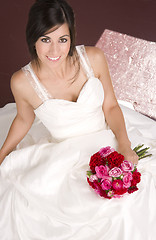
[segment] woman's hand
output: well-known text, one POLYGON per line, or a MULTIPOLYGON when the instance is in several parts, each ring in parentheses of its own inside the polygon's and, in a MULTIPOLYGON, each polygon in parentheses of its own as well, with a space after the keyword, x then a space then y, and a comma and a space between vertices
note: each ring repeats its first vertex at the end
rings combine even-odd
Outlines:
POLYGON ((138 164, 138 160, 139 158, 137 154, 130 148, 132 147, 126 146, 127 147, 123 146, 119 146, 118 148, 118 152, 120 153, 124 156, 125 160, 132 162, 134 164, 138 164))

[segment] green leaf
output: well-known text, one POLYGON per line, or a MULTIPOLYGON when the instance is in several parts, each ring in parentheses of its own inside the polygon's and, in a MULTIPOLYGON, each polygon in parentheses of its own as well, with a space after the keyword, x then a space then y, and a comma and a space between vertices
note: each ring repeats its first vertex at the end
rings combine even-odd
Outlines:
POLYGON ((89 178, 92 174, 93 175, 92 171, 87 171, 87 175, 89 178))

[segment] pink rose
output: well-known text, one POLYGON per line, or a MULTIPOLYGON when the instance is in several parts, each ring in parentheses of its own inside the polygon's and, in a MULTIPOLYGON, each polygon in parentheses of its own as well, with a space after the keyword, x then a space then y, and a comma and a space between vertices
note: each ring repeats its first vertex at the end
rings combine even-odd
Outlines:
POLYGON ((129 188, 131 185, 131 180, 133 179, 132 174, 133 173, 129 172, 128 173, 124 175, 123 179, 123 183, 125 188, 129 188))
POLYGON ((89 177, 90 182, 94 182, 94 181, 99 179, 97 178, 96 174, 94 174, 89 177))
POLYGON ((105 179, 107 179, 112 182, 112 177, 110 176, 105 176, 107 175, 103 176, 103 179, 102 177, 101 182, 105 179))
POLYGON ((119 190, 123 189, 123 184, 122 180, 118 179, 116 181, 115 179, 112 183, 113 189, 115 190, 119 190))
POLYGON ((113 197, 114 196, 114 192, 111 190, 110 190, 107 195, 109 196, 107 197, 113 197))
POLYGON ((111 188, 112 184, 112 182, 108 179, 104 179, 101 184, 102 189, 105 190, 109 190, 111 188))
POLYGON ((109 170, 108 166, 107 166, 99 165, 101 166, 96 166, 95 168, 96 174, 98 178, 102 178, 106 175, 108 175, 108 170, 109 170))
POLYGON ((101 148, 99 151, 99 152, 102 157, 106 157, 111 153, 115 151, 114 149, 109 146, 108 146, 104 148, 101 148))
POLYGON ((109 176, 114 177, 118 177, 122 174, 122 170, 119 168, 117 167, 112 168, 109 172, 109 176))
POLYGON ((121 169, 125 172, 133 171, 134 170, 134 166, 132 162, 124 160, 122 164, 121 165, 121 169))

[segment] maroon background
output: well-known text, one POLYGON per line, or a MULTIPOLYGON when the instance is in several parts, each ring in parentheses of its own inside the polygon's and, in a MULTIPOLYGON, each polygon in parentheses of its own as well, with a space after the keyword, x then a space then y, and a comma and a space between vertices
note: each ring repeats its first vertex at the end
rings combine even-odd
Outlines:
MULTIPOLYGON (((109 29, 147 40, 156 42, 156 0, 69 0, 69 2, 72 6, 75 12, 77 32, 77 44, 95 45, 101 35, 105 29, 109 29)), ((14 101, 10 89, 10 78, 13 73, 30 61, 29 55, 25 39, 25 30, 27 19, 28 11, 34 0, 6 0, 1 2, 0 9, 0 27, 1 31, 0 44, 0 107, 2 107, 6 104, 14 101)))

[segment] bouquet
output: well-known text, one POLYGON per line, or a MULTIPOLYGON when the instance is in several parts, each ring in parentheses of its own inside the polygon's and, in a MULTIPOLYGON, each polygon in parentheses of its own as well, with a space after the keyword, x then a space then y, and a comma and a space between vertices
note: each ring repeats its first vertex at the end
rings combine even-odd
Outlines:
MULTIPOLYGON (((132 163, 128 161, 124 160, 124 156, 113 149, 109 146, 101 149, 98 152, 91 156, 89 165, 90 167, 90 171, 87 171, 87 180, 89 184, 95 191, 95 192, 101 196, 109 199, 114 198, 121 198, 124 194, 128 193, 130 194, 138 190, 137 184, 141 181, 141 175, 136 166, 132 163)), ((148 148, 141 149, 144 145, 140 145, 132 149, 138 154, 139 159, 152 155, 146 155, 148 148)))

